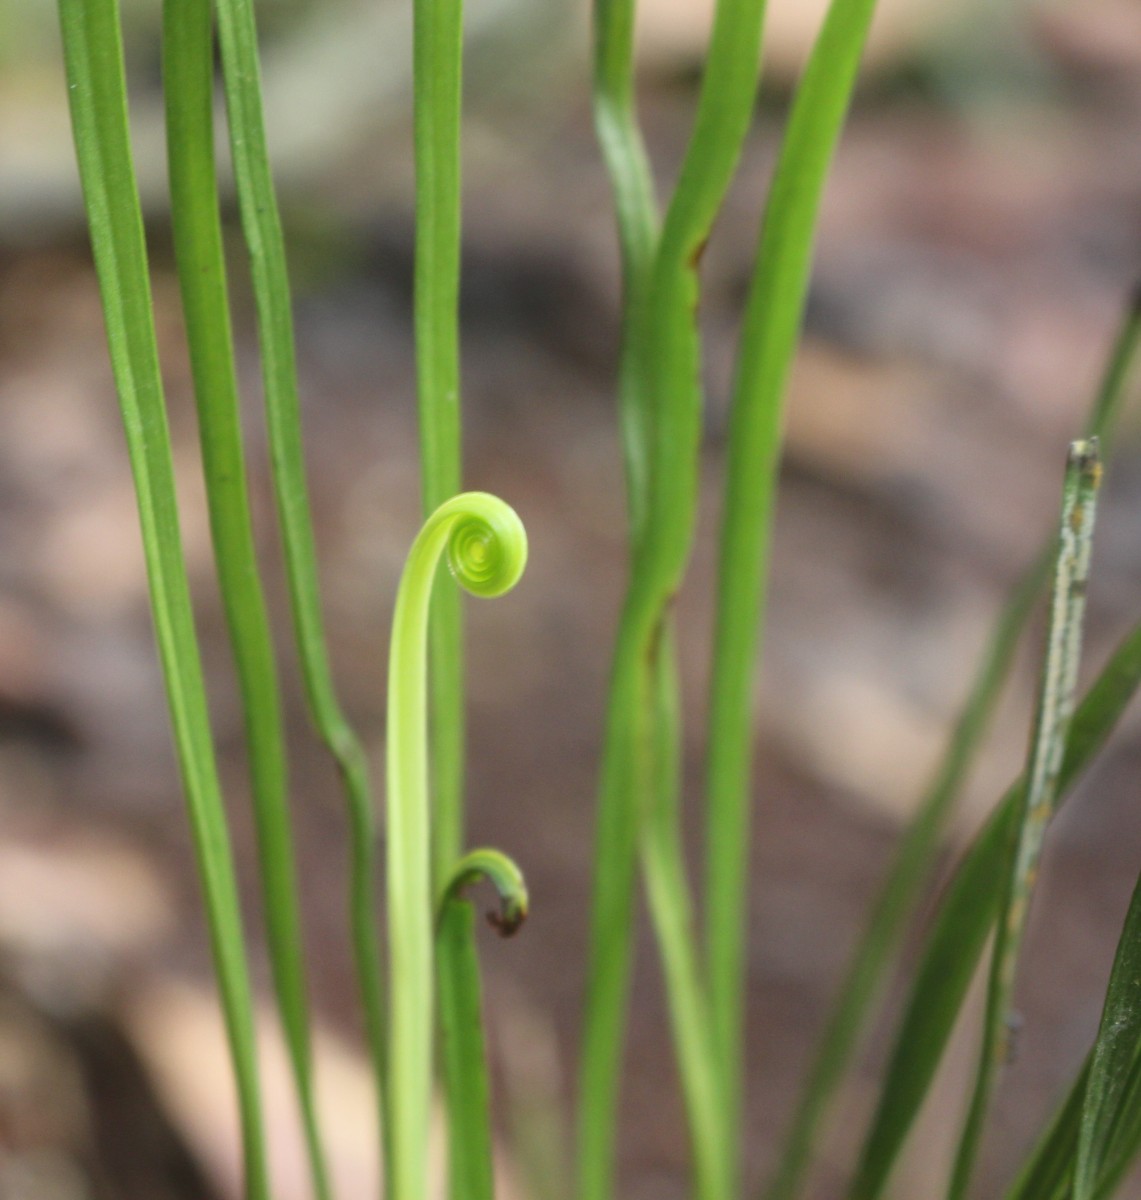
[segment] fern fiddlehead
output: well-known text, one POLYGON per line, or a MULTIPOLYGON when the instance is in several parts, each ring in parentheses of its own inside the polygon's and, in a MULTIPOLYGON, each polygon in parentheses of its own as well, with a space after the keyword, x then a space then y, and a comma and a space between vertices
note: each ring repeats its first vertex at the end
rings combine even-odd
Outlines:
POLYGON ((427 1166, 433 1044, 433 961, 435 900, 431 881, 427 730, 427 652, 429 609, 436 568, 445 551, 452 575, 471 594, 483 597, 501 596, 519 581, 527 559, 525 528, 510 505, 486 493, 470 492, 448 499, 427 519, 411 548, 400 584, 393 621, 388 680, 387 839, 387 881, 391 996, 389 1042, 392 1200, 421 1200, 428 1192, 427 1166))

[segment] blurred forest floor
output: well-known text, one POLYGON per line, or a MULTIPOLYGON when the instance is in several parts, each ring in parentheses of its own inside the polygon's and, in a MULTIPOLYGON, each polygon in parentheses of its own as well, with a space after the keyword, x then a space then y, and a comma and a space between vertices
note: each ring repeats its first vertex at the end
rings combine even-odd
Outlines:
MULTIPOLYGON (((751 1178, 767 1167, 838 979, 901 824, 925 784, 1000 600, 1054 521, 1066 442, 1079 431, 1107 349, 1141 267, 1141 19, 1132 0, 1091 0, 951 33, 893 4, 827 194, 805 341, 794 381, 761 695, 750 979, 748 1146, 751 1178)), ((0 1196, 7 1200, 224 1200, 238 1173, 228 1084, 211 1009, 208 961, 153 646, 132 496, 60 104, 58 69, 46 51, 36 72, 5 63, 0 214, 0 1196)), ((623 508, 613 395, 618 308, 613 222, 585 99, 585 24, 546 4, 531 23, 513 21, 518 0, 499 0, 473 13, 463 320, 467 482, 514 503, 532 538, 529 576, 511 599, 470 607, 471 842, 501 845, 525 866, 534 913, 520 939, 486 943, 487 1003, 505 1139, 504 1196, 564 1200, 557 1106, 569 1103, 583 974, 595 789, 608 655, 624 579, 623 508)), ((396 581, 419 518, 411 324, 411 173, 405 72, 383 82, 386 49, 352 118, 314 74, 332 48, 356 42, 342 2, 307 58, 289 38, 309 18, 299 2, 270 9, 270 117, 285 149, 283 205, 291 249, 310 466, 328 619, 342 692, 381 768, 385 645, 396 581), (343 115, 321 139, 302 126, 308 102, 343 115)), ((1141 863, 1136 717, 1056 824, 1019 997, 1026 1022, 988 1146, 981 1194, 995 1194, 1072 1075, 1092 1036, 1116 936, 1141 863)), ((309 735, 291 666, 286 665, 297 829, 329 1118, 345 1198, 368 1195, 371 1124, 344 924, 345 830, 335 776, 309 735)), ((679 601, 691 819, 697 821, 721 447, 737 322, 800 33, 783 25, 741 174, 705 259, 709 439, 703 515, 690 581, 679 601)), ((195 428, 154 144, 155 66, 142 5, 132 25, 160 332, 215 721, 252 922, 257 927, 241 739, 196 472, 195 428)), ((621 1140, 626 1200, 684 1197, 686 1148, 655 958, 646 938, 637 973, 621 1140)), ((1141 610, 1141 413, 1135 402, 1126 416, 1097 533, 1086 678, 1141 610)), ((667 179, 682 153, 694 96, 695 25, 664 0, 647 17, 649 73, 642 109, 655 162, 667 179)), ((1030 646, 955 828, 961 842, 1021 763, 1038 656, 1030 646)), ((898 1182, 898 1197, 923 1198, 958 1129, 957 1096, 974 1050, 961 1040, 898 1182)), ((236 272, 253 475, 271 585, 280 598, 248 296, 236 272)), ((846 1099, 852 1114, 822 1153, 817 1197, 832 1200, 873 1096, 881 1036, 846 1099)), ((283 1200, 307 1196, 279 1062, 269 1084, 283 1200)))

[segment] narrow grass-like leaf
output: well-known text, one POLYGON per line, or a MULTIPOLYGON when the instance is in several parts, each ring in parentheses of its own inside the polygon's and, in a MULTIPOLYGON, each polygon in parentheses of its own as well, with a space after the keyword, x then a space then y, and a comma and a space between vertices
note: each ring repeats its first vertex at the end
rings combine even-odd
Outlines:
MULTIPOLYGON (((938 854, 940 835, 989 725, 1023 632, 1047 579, 1054 549, 1051 538, 1018 583, 999 616, 968 697, 935 775, 904 835, 839 994, 837 1005, 826 1027, 801 1096, 766 1200, 790 1200, 802 1185, 825 1114, 832 1103, 887 977, 887 970, 938 854)), ((1141 341, 1141 312, 1135 295, 1131 301, 1112 346, 1087 422, 1084 437, 1099 437, 1104 450, 1112 441, 1141 341)))
POLYGON ((443 903, 436 935, 437 961, 447 961, 447 968, 438 970, 442 1073, 448 1097, 449 1194, 469 1200, 494 1200, 494 1168, 490 1113, 490 1095, 482 1019, 481 987, 475 940, 475 911, 470 901, 451 898, 443 903))
MULTIPOLYGON (((422 502, 425 517, 462 488, 458 311, 461 230, 460 149, 463 22, 462 0, 416 0, 414 7, 414 119, 416 179, 416 227, 414 281, 414 312, 420 437, 422 502)), ((463 763, 465 732, 461 599, 456 589, 441 589, 432 610, 430 641, 434 874, 440 879, 460 855, 463 839, 463 763)))
POLYGON ((750 757, 752 745, 752 684, 763 608, 769 537, 779 464, 783 399, 803 315, 818 211, 825 180, 849 105, 875 0, 833 0, 797 91, 767 204, 743 325, 730 420, 721 537, 707 758, 706 936, 712 1021, 721 1077, 723 1118, 734 1131, 738 1127, 742 1076, 744 920, 750 820, 750 757))
POLYGON ((196 398, 208 505, 217 571, 241 695, 258 838, 264 912, 274 986, 298 1093, 315 1194, 321 1200, 332 1195, 314 1101, 309 1011, 288 797, 288 769, 275 657, 257 562, 243 452, 214 158, 212 9, 209 0, 164 0, 163 67, 173 235, 196 398))
POLYGON ((1089 1068, 1088 1057, 1064 1103, 1053 1117, 1047 1130, 1035 1147, 1011 1189, 1006 1193, 1006 1200, 1067 1200, 1071 1193, 1074 1166, 1078 1141, 1083 1100, 1089 1068))
POLYGON ((847 1070, 874 1003, 883 988, 886 972, 937 854, 941 830, 989 724, 1011 666, 1019 640, 1040 593, 1048 562, 1042 557, 1029 570, 1007 602, 984 655, 982 666, 936 775, 902 841, 842 987, 839 1002, 825 1030, 781 1156, 777 1174, 767 1194, 768 1200, 789 1200, 802 1185, 825 1114, 847 1070))
POLYGON ((1127 1074, 1116 1116, 1110 1131, 1108 1148, 1104 1158, 1094 1194, 1097 1200, 1109 1200, 1117 1191, 1127 1173, 1132 1169, 1141 1150, 1141 1053, 1134 1058, 1127 1074))
POLYGON ((641 855, 649 909, 662 961, 679 1070, 691 1138, 694 1164, 694 1195, 697 1200, 720 1200, 731 1195, 730 1134, 718 1105, 718 1076, 690 897, 679 819, 680 738, 676 666, 671 629, 658 657, 658 668, 664 677, 656 681, 654 722, 655 766, 662 777, 651 799, 652 807, 642 824, 641 855))
MULTIPOLYGON (((611 1193, 616 1111, 625 999, 633 945, 629 925, 636 867, 638 813, 632 762, 636 741, 643 752, 647 749, 635 722, 647 713, 648 692, 636 661, 637 655, 633 633, 619 634, 611 682, 598 823, 592 906, 591 942, 579 1084, 577 1190, 582 1200, 602 1200, 611 1193)), ((658 222, 651 170, 635 112, 634 57, 635 0, 594 0, 594 118, 614 197, 623 270, 622 326, 618 383, 621 441, 624 460, 631 553, 643 536, 649 502, 650 399, 638 343, 658 238, 658 222)))
MULTIPOLYGON (((666 608, 683 575, 691 547, 695 517, 701 424, 700 355, 696 316, 700 254, 735 169, 751 116, 757 77, 763 0, 718 0, 692 137, 655 251, 644 308, 629 331, 632 367, 639 375, 634 395, 641 419, 623 422, 631 440, 625 456, 635 463, 644 443, 646 458, 644 520, 635 526, 632 577, 620 620, 611 679, 601 783, 579 1100, 579 1200, 606 1200, 611 1195, 619 1079, 632 946, 631 924, 640 813, 660 778, 655 769, 653 731, 644 714, 654 711, 654 657, 659 651, 666 608)), ((638 480, 626 481, 637 523, 638 480)), ((624 71, 629 49, 618 45, 616 74, 624 71)), ((614 28, 625 29, 621 12, 614 28)))
POLYGON ((1141 1039, 1138 1028, 1136 994, 1141 966, 1138 962, 1141 925, 1141 882, 1135 890, 1115 959, 1097 1040, 1062 1105, 1008 1193, 1005 1200, 1110 1200, 1141 1150, 1141 1039))
MULTIPOLYGON (((414 305, 422 501, 425 516, 462 488, 462 463, 458 314, 461 232, 461 126, 463 19, 462 0, 415 0, 413 30, 414 126, 416 177, 414 305)), ((439 884, 462 850, 464 825, 463 794, 466 714, 464 706, 462 608, 459 590, 441 586, 430 614, 429 692, 433 809, 433 875, 439 884)), ((477 1023, 457 1018, 444 1029, 450 1048, 444 1059, 452 1200, 478 1195, 472 1188, 491 1185, 490 1142, 485 1164, 478 1165, 479 1149, 470 1146, 472 1126, 488 1123, 474 1113, 472 1087, 462 1074, 465 1064, 483 1063, 483 1032, 477 1023)), ((442 994, 458 999, 471 994, 474 946, 464 945, 458 928, 437 943, 437 966, 442 994)))
MULTIPOLYGON (((1007 791, 961 861, 943 897, 925 947, 894 1041, 878 1104, 850 1193, 852 1200, 878 1200, 903 1143, 931 1083, 999 908, 999 887, 1026 781, 1021 776, 1007 791)), ((1108 738, 1141 684, 1141 623, 1121 643, 1075 712, 1058 785, 1057 804, 1063 801, 1108 738)))
POLYGON ((648 395, 635 352, 637 332, 644 319, 644 308, 658 235, 658 212, 647 151, 637 122, 633 56, 634 44, 635 0, 596 0, 594 8, 594 76, 593 99, 595 127, 611 183, 621 251, 623 284, 621 348, 618 376, 619 411, 632 543, 640 539, 646 516, 649 462, 648 395))
POLYGON ((468 1200, 494 1200, 494 1165, 487 1058, 483 1028, 481 986, 475 938, 474 907, 460 895, 464 888, 485 878, 491 882, 499 895, 499 908, 488 912, 488 921, 504 937, 513 936, 527 917, 529 901, 525 881, 516 863, 499 851, 483 848, 467 852, 447 879, 439 906, 437 933, 437 962, 446 961, 447 969, 438 969, 442 1070, 449 1097, 449 1186, 452 1196, 468 1200))
POLYGON ((1112 968, 1101 1021, 1092 1056, 1084 1100, 1077 1156, 1074 1171, 1073 1200, 1092 1200, 1110 1152, 1112 1135, 1122 1120, 1122 1107, 1128 1096, 1129 1076, 1141 1054, 1141 887, 1139 883, 1129 909, 1112 968))
MULTIPOLYGON (((454 578, 476 596, 498 596, 512 588, 522 574, 527 554, 526 534, 515 512, 501 500, 484 493, 464 493, 445 502, 428 518, 411 548, 399 588, 393 620, 388 679, 387 836, 387 881, 390 970, 388 1111, 390 1123, 389 1200, 423 1200, 428 1194, 428 1140, 433 1059, 434 991, 433 960, 435 900, 431 878, 427 669, 429 610, 433 584, 445 549, 454 578)), ((458 975, 449 984, 461 987, 458 975)))
POLYGON ((1083 620, 1097 498, 1102 473, 1097 440, 1073 442, 1067 465, 1046 651, 1027 772, 1027 784, 1020 807, 1012 859, 1006 874, 991 963, 978 1072, 948 1191, 949 1200, 964 1200, 970 1185, 993 1092, 1009 1054, 1011 1008, 1016 971, 1046 830, 1053 811, 1070 723, 1081 651, 1083 620))
MULTIPOLYGON (((379 941, 373 915, 375 899, 375 824, 365 753, 342 712, 334 690, 322 621, 314 540, 303 453, 290 292, 281 226, 270 169, 262 108, 256 26, 251 0, 215 0, 232 159, 257 311, 267 425, 276 506, 283 545, 295 640, 310 714, 319 735, 339 767, 346 791, 350 825, 349 907, 358 983, 378 1091, 378 1110, 384 1110, 384 1018, 379 941)), ((387 1127, 380 1112, 382 1142, 387 1127)))
POLYGON ((1139 343, 1141 343, 1141 282, 1134 287, 1112 348, 1093 411, 1084 435, 1101 439, 1103 460, 1109 461, 1120 408, 1127 397, 1137 369, 1139 343))
MULTIPOLYGON (((1006 1200, 1076 1200, 1074 1180, 1093 1055, 1091 1050, 1063 1104, 1053 1118, 1006 1196, 1006 1200)), ((1135 1041, 1133 1056, 1123 1055, 1122 1070, 1116 1087, 1117 1101, 1114 1113, 1104 1124, 1103 1154, 1087 1195, 1098 1200, 1111 1200, 1141 1151, 1141 1057, 1135 1041)))
POLYGON ((159 368, 141 212, 129 141, 124 66, 117 0, 61 0, 59 5, 73 128, 113 368, 134 479, 158 645, 179 764, 192 831, 239 1104, 247 1200, 268 1200, 269 1189, 252 1007, 241 920, 226 819, 220 791, 180 533, 171 449, 159 368))

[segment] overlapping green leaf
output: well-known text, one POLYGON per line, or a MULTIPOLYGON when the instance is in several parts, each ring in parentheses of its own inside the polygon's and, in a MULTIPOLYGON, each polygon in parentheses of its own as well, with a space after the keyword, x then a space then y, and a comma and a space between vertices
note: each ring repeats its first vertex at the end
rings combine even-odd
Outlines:
MULTIPOLYGON (((379 944, 373 913, 375 894, 375 825, 366 756, 338 703, 328 659, 319 591, 315 545, 306 478, 295 355, 291 297, 282 230, 269 160, 262 103, 256 26, 252 0, 215 0, 231 154, 255 300, 275 503, 283 548, 295 641, 308 704, 315 727, 337 765, 345 787, 350 825, 349 909, 359 989, 379 1097, 384 1097, 385 1027, 379 944)), ((378 1139, 383 1141, 387 1124, 381 1119, 378 1139)))
POLYGON ((59 0, 73 129, 112 363, 134 479, 156 633, 180 770, 189 814, 239 1102, 247 1200, 268 1200, 269 1184, 255 1046, 254 1022, 239 905, 225 813, 219 784, 181 538, 171 448, 159 366, 142 218, 128 131, 125 74, 117 0, 59 0))
MULTIPOLYGON (((1047 543, 1013 590, 999 616, 976 673, 975 680, 934 777, 904 835, 839 994, 838 1002, 824 1033, 796 1111, 767 1200, 789 1200, 802 1183, 820 1128, 872 1013, 875 1001, 884 989, 888 969, 935 862, 942 830, 986 734, 1028 620, 1045 585, 1053 548, 1047 543)), ((1130 302, 1113 343, 1086 422, 1085 437, 1098 437, 1105 450, 1112 444, 1141 341, 1141 311, 1135 295, 1130 302)))
MULTIPOLYGON (((926 943, 895 1039, 876 1110, 850 1193, 852 1200, 874 1200, 879 1197, 930 1085, 996 917, 1000 885, 1025 780, 1021 778, 1010 787, 964 857, 944 895, 926 943)), ((1141 683, 1141 623, 1123 641, 1075 711, 1058 784, 1058 804, 1063 801, 1108 738, 1141 683)))

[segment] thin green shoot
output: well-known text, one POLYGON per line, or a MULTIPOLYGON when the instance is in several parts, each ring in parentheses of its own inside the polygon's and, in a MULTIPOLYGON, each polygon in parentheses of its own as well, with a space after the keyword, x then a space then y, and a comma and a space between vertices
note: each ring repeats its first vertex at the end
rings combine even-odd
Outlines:
POLYGON ((1100 1025, 1092 1054, 1084 1098, 1074 1173, 1073 1200, 1093 1200, 1112 1152, 1114 1135, 1123 1119, 1129 1094, 1130 1075, 1141 1054, 1141 887, 1139 883, 1130 906, 1113 964, 1100 1025))
POLYGON ((487 921, 504 937, 514 936, 527 917, 529 902, 525 880, 518 866, 499 850, 480 848, 464 854, 446 882, 438 905, 437 944, 442 1069, 449 1098, 449 1193, 465 1200, 494 1200, 494 1160, 490 1110, 490 1090, 484 1034, 480 977, 476 951, 474 906, 462 896, 464 889, 486 878, 498 892, 499 906, 487 913, 487 921), (439 965, 446 960, 447 970, 439 965))
MULTIPOLYGON (((581 1200, 604 1200, 610 1193, 613 1164, 615 1123, 624 1009, 633 944, 630 927, 637 853, 637 818, 629 768, 632 709, 642 701, 641 686, 632 666, 614 670, 609 701, 598 824, 583 1048, 580 1055, 577 1189, 581 1200)), ((636 546, 644 528, 648 498, 648 398, 637 347, 657 239, 657 216, 650 165, 635 113, 634 62, 635 0, 594 0, 594 122, 614 193, 623 268, 622 326, 618 386, 620 420, 631 544, 636 546)))
MULTIPOLYGON (((849 1194, 853 1200, 878 1200, 931 1083, 998 912, 1000 885, 1026 783, 1023 775, 1010 786, 961 861, 942 898, 895 1035, 876 1109, 849 1194)), ((1056 805, 1063 802, 1105 743, 1141 685, 1141 626, 1137 624, 1118 647, 1074 713, 1058 786, 1056 805)))
POLYGON ((731 1137, 718 1106, 718 1078, 701 963, 698 953, 679 820, 680 740, 679 736, 678 687, 672 627, 657 658, 658 669, 664 676, 654 688, 658 711, 648 714, 654 721, 655 765, 663 777, 651 797, 653 808, 642 821, 641 856, 648 906, 662 961, 680 1078, 692 1144, 695 1200, 719 1200, 732 1196, 732 1164, 729 1153, 731 1137))
POLYGON ((74 136, 112 363, 134 479, 157 639, 181 777, 190 821, 239 1106, 246 1200, 269 1200, 269 1184, 252 1005, 239 903, 225 812, 220 789, 180 533, 172 456, 159 366, 140 203, 130 148, 122 41, 117 0, 60 0, 59 8, 74 136))
POLYGON ((1109 460, 1120 409, 1130 390, 1130 386, 1135 376, 1138 362, 1138 347, 1141 342, 1141 282, 1134 288, 1113 345, 1099 391, 1096 403, 1083 436, 1101 439, 1103 459, 1109 460))
POLYGON ((452 898, 444 903, 437 925, 436 944, 441 1042, 440 1051, 441 1071, 448 1100, 448 1194, 468 1200, 495 1200, 494 1156, 490 1120, 490 1093, 482 1017, 482 998, 475 938, 475 910, 469 901, 452 898))
POLYGON ((390 1125, 389 1200, 422 1200, 428 1193, 429 1126, 433 1059, 433 954, 436 901, 431 878, 427 669, 429 612, 433 584, 445 549, 454 578, 476 596, 499 596, 516 584, 526 564, 527 544, 524 528, 512 508, 487 493, 465 493, 443 503, 427 520, 411 548, 398 592, 393 620, 388 679, 387 835, 387 878, 390 979, 388 1064, 390 1071, 388 1105, 390 1125))
MULTIPOLYGON (((1006 1194, 1006 1200, 1073 1200, 1074 1181, 1093 1055, 1090 1051, 1064 1101, 1035 1146, 1012 1187, 1006 1194)), ((1109 1200, 1116 1192, 1141 1150, 1141 1057, 1134 1046, 1123 1051, 1123 1071, 1115 1088, 1116 1102, 1105 1124, 1105 1138, 1089 1195, 1098 1200, 1109 1200)), ((1125 930, 1133 937, 1137 936, 1132 905, 1129 921, 1134 928, 1125 930)))
MULTIPOLYGON (((932 781, 904 835, 839 994, 839 1000, 822 1037, 783 1148, 766 1200, 790 1200, 802 1185, 824 1117, 835 1098, 878 996, 883 992, 889 965, 934 865, 943 827, 985 736, 1014 659, 1017 646, 1046 583, 1054 553, 1051 536, 1013 590, 996 623, 969 694, 932 781)), ((1084 437, 1098 437, 1104 449, 1111 444, 1141 341, 1141 309, 1134 298, 1121 324, 1086 423, 1084 437)))
MULTIPOLYGON (((414 317, 420 445, 422 507, 425 517, 462 487, 461 401, 458 316, 461 238, 461 155, 463 0, 416 0, 413 7, 413 96, 416 184, 414 284, 414 317)), ((460 855, 464 837, 464 760, 465 752, 464 657, 461 597, 455 588, 440 587, 430 613, 429 692, 433 811, 433 876, 438 886, 460 855)), ((448 1121, 452 1200, 478 1195, 491 1185, 490 1143, 477 1119, 473 1122, 472 1087, 479 1085, 464 1074, 484 1062, 482 1028, 444 1005, 446 1049, 443 1078, 448 1121)), ((478 1003, 475 945, 463 943, 463 913, 452 913, 437 946, 437 966, 442 994, 459 1004, 463 998, 478 1003)))
POLYGON ((636 354, 636 332, 642 323, 659 230, 659 216, 647 151, 637 122, 634 71, 635 0, 595 0, 594 12, 593 104, 595 129, 612 188, 621 256, 623 281, 621 347, 618 374, 619 416, 632 543, 639 541, 646 518, 649 441, 649 402, 636 354))
MULTIPOLYGON (((461 426, 458 312, 461 238, 460 145, 462 84, 463 13, 461 0, 415 0, 413 34, 414 116, 416 179, 414 310, 420 441, 422 503, 425 518, 445 500, 459 492, 462 485, 461 426)), ((463 842, 463 769, 465 730, 463 694, 463 649, 460 595, 452 589, 441 589, 431 616, 430 648, 434 824, 434 875, 440 880, 459 856, 463 842)))
POLYGON ((1068 1200, 1071 1192, 1084 1097, 1089 1067, 1088 1056, 1064 1103, 1054 1116, 1006 1196, 1006 1200, 1068 1200))
POLYGON ((255 298, 275 501, 283 546, 294 633, 309 710, 318 734, 335 760, 345 785, 350 825, 349 908, 358 984, 378 1092, 379 1141, 384 1143, 385 1035, 380 947, 373 912, 375 900, 375 823, 366 756, 337 701, 328 660, 318 585, 315 544, 306 483, 289 284, 281 225, 270 169, 262 107, 256 24, 251 0, 215 0, 232 161, 255 298))
MULTIPOLYGON (((578 1111, 579 1200, 607 1200, 612 1190, 621 1053, 633 942, 631 924, 640 821, 665 777, 654 764, 655 738, 644 714, 656 711, 655 689, 662 680, 652 660, 661 652, 666 612, 689 558, 694 526, 701 431, 700 349, 695 319, 700 255, 735 169, 751 118, 758 76, 763 0, 718 0, 692 136, 649 268, 644 307, 625 321, 629 376, 623 379, 623 430, 631 513, 632 574, 616 640, 607 713, 595 855, 595 874, 578 1111)), ((631 8, 598 9, 596 78, 603 75, 619 96, 629 83, 631 8), (612 65, 597 65, 612 48, 612 65)), ((626 235, 628 266, 640 271, 650 217, 644 167, 633 161, 635 205, 626 235)))
POLYGON ((750 825, 753 724, 752 685, 763 617, 771 523, 779 470, 783 401, 803 316, 817 219, 825 182, 851 99, 875 3, 871 0, 832 0, 795 97, 767 204, 742 329, 728 435, 708 729, 705 924, 711 1016, 720 1075, 722 1119, 734 1130, 739 1128, 741 1103, 745 933, 750 825))
POLYGON ((1137 1039, 1135 998, 1137 974, 1138 919, 1141 914, 1141 884, 1135 891, 1116 955, 1097 1042, 1080 1069, 1064 1101, 1035 1146, 1005 1200, 1079 1200, 1110 1200, 1141 1151, 1141 1050, 1137 1039), (1094 1059, 1101 1050, 1101 1082, 1093 1082, 1094 1059))
POLYGON ((1094 1194, 1095 1200, 1107 1200, 1116 1193, 1141 1152, 1141 1054, 1136 1054, 1127 1072, 1114 1119, 1111 1124, 1107 1151, 1101 1165, 1094 1194))
POLYGON ((948 1191, 949 1200, 962 1200, 966 1196, 984 1130, 987 1111, 1000 1072, 1008 1057, 1012 998, 1017 964, 1046 830, 1055 805, 1071 717, 1081 651, 1082 628, 1097 497, 1102 472, 1097 440, 1091 439, 1072 443, 1067 465, 1046 652, 1027 773, 1012 860, 1004 886, 992 956, 978 1072, 948 1191))
POLYGON ((288 766, 274 651, 256 555, 243 451, 216 178, 213 129, 213 58, 212 13, 209 0, 165 0, 163 20, 163 70, 173 235, 198 412, 203 464, 217 572, 241 694, 258 839, 264 913, 274 987, 296 1085, 315 1195, 321 1200, 330 1200, 331 1192, 314 1099, 309 1011, 288 798, 288 766))

